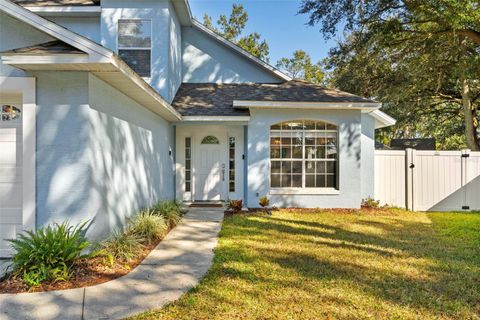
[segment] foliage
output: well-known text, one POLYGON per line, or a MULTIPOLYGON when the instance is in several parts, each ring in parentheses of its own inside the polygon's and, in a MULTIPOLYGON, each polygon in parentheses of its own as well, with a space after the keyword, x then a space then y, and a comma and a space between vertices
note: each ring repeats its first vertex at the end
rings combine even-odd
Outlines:
POLYGON ((128 222, 128 232, 134 234, 140 238, 144 239, 148 242, 153 242, 162 238, 167 230, 167 226, 164 217, 154 213, 154 211, 146 209, 133 216, 128 222))
POLYGON ((311 214, 301 211, 276 211, 273 217, 263 215, 231 216, 224 220, 212 267, 199 285, 174 302, 161 309, 136 316, 134 320, 147 319, 313 319, 473 319, 478 318, 480 295, 478 286, 480 258, 478 254, 480 214, 438 213, 417 213, 389 209, 384 211, 367 211, 319 210, 311 214), (454 238, 461 235, 460 241, 454 238))
POLYGON ((75 226, 69 226, 67 222, 60 224, 49 225, 39 229, 35 232, 28 231, 23 234, 19 235, 17 239, 9 240, 15 252, 12 259, 14 274, 22 276, 25 283, 30 286, 36 286, 45 281, 55 281, 68 280, 72 275, 71 267, 76 260, 85 256, 81 254, 90 245, 84 235, 86 222, 75 226))
POLYGON ((262 196, 259 200, 259 205, 263 208, 265 208, 269 206, 270 205, 270 201, 267 196, 262 196))
POLYGON ((243 201, 241 200, 229 200, 227 204, 227 208, 228 210, 234 212, 232 213, 237 213, 241 211, 243 206, 243 201))
POLYGON ((361 207, 364 208, 372 209, 373 208, 379 208, 380 204, 380 201, 374 199, 370 197, 369 197, 365 199, 362 199, 361 207))
POLYGON ((112 234, 109 239, 101 243, 102 253, 105 256, 109 258, 110 262, 116 261, 127 262, 133 259, 144 247, 143 243, 146 239, 135 233, 122 230, 115 230, 112 234))
POLYGON ((164 200, 166 201, 161 201, 154 205, 152 209, 153 213, 162 216, 165 220, 166 224, 170 227, 176 226, 181 219, 183 212, 180 203, 174 200, 164 200))
POLYGON ((229 18, 225 15, 221 15, 217 21, 217 26, 214 26, 211 17, 205 14, 203 18, 203 23, 206 27, 230 41, 236 44, 243 49, 256 57, 265 61, 268 61, 269 47, 266 41, 261 39, 261 35, 255 32, 242 36, 243 31, 248 21, 248 13, 244 10, 243 5, 237 4, 233 4, 229 18))
POLYGON ((477 0, 449 0, 413 2, 408 0, 377 0, 363 1, 338 0, 334 1, 318 0, 304 0, 299 13, 310 14, 310 25, 319 23, 325 37, 332 37, 337 31, 338 26, 344 26, 345 40, 330 52, 326 67, 331 73, 328 81, 335 87, 384 102, 384 110, 399 120, 397 126, 380 131, 378 138, 384 143, 392 138, 435 137, 441 148, 459 148, 467 146, 473 150, 478 150, 480 134, 478 128, 480 101, 480 13, 477 0))
POLYGON ((323 82, 324 77, 324 73, 321 67, 320 61, 315 64, 312 63, 311 58, 305 51, 301 50, 296 50, 293 54, 293 58, 282 58, 277 62, 276 67, 281 70, 288 74, 291 78, 305 80, 309 82, 319 84, 323 82))

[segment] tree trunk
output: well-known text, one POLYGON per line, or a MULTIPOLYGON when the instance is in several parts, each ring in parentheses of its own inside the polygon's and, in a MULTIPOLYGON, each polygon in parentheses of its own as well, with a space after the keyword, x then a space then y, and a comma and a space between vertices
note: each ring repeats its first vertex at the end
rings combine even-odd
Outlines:
POLYGON ((475 111, 470 97, 470 88, 467 79, 461 79, 462 92, 461 93, 462 99, 462 103, 464 115, 465 127, 465 131, 467 147, 473 151, 479 151, 480 147, 478 144, 476 133, 476 128, 474 120, 475 115, 475 111))

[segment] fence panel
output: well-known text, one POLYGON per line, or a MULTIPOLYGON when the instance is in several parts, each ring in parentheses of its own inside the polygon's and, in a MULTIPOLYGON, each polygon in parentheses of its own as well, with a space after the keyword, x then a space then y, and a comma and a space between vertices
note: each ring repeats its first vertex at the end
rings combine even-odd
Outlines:
POLYGON ((388 204, 389 205, 405 208, 406 204, 405 163, 405 151, 394 151, 376 150, 375 155, 375 199, 380 200, 382 205, 388 204))
POLYGON ((403 151, 379 150, 375 151, 375 198, 383 204, 387 204, 419 211, 443 211, 480 210, 480 152, 472 152, 468 150, 458 151, 420 151, 409 149, 403 151))

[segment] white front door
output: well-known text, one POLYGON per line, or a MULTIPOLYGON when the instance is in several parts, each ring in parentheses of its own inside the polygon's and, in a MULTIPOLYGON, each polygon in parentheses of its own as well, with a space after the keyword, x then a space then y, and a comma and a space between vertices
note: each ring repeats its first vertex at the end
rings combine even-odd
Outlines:
POLYGON ((226 184, 225 180, 226 170, 226 158, 227 154, 226 141, 226 134, 212 133, 199 136, 199 141, 197 141, 197 147, 195 159, 194 176, 195 185, 194 192, 194 200, 199 201, 214 201, 225 200, 226 196, 226 184))

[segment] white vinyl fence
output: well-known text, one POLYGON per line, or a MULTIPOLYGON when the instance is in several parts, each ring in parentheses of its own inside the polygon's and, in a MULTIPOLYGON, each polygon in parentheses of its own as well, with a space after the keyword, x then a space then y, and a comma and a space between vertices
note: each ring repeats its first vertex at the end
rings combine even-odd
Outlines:
POLYGON ((472 152, 468 150, 456 151, 423 151, 408 149, 403 151, 391 150, 375 150, 375 199, 379 200, 384 204, 401 207, 416 211, 447 211, 470 210, 480 210, 480 152, 472 152))

